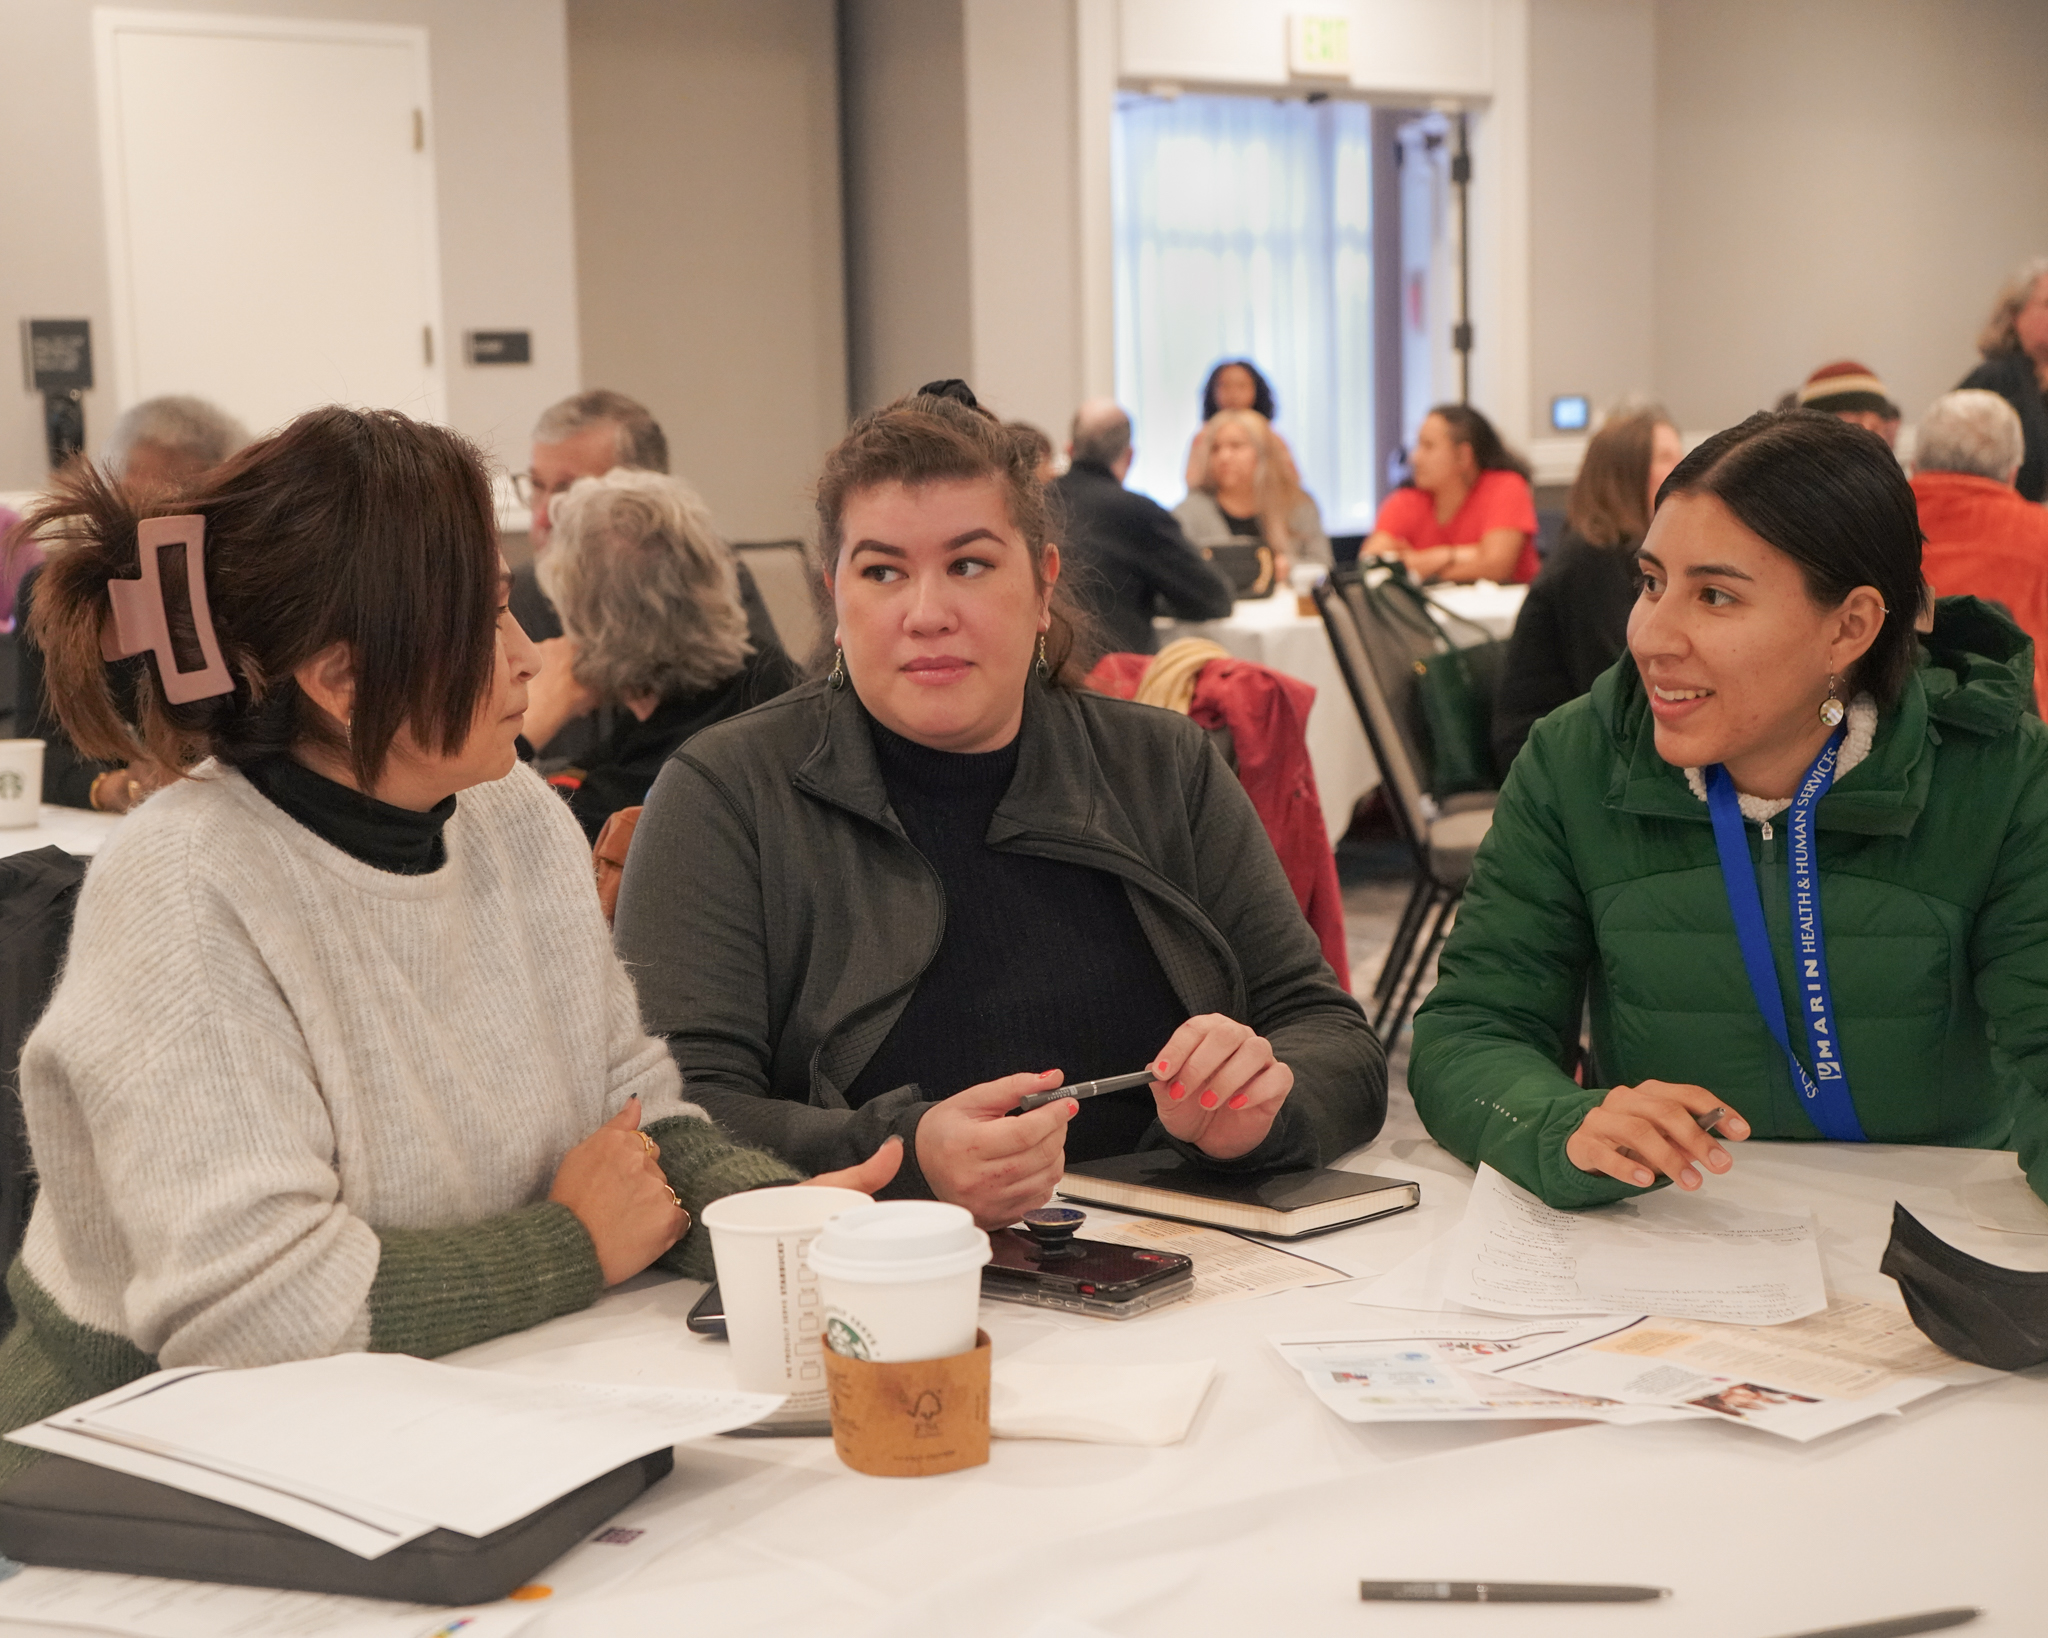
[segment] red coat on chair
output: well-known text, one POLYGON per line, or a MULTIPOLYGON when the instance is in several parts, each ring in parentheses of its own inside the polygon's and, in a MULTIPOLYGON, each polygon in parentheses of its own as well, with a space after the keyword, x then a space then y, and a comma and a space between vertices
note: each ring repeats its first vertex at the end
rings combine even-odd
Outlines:
MULTIPOLYGON (((1205 663, 1197 678, 1188 715, 1204 728, 1227 727, 1233 739, 1239 777, 1275 849, 1296 898, 1340 984, 1349 989, 1348 955, 1337 872, 1305 740, 1306 723, 1316 690, 1300 680, 1249 661, 1223 657, 1205 663)), ((1123 653, 1105 656, 1087 678, 1091 687, 1125 698, 1133 698, 1154 657, 1123 653)))

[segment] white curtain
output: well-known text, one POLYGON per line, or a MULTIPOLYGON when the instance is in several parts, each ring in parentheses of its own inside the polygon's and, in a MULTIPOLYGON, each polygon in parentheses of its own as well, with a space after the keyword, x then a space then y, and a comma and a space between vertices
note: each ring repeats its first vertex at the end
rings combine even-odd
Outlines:
POLYGON ((1138 455, 1128 482, 1169 507, 1183 497, 1186 454, 1200 423, 1201 384, 1220 358, 1248 357, 1273 385, 1277 429, 1287 440, 1330 534, 1364 532, 1373 518, 1370 187, 1370 110, 1365 104, 1332 100, 1315 104, 1242 96, 1184 95, 1169 99, 1131 94, 1120 97, 1114 127, 1116 384, 1119 400, 1132 413, 1138 455))

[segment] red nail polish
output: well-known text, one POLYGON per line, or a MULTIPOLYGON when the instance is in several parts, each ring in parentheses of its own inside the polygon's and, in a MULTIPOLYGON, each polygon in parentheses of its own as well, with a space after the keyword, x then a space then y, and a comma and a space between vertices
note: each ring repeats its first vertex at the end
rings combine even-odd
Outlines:
POLYGON ((1174 1081, 1169 1088, 1169 1096, 1176 1101, 1184 1099, 1187 1094, 1187 1089, 1180 1081, 1174 1081))
POLYGON ((1199 1101, 1202 1108, 1212 1110, 1218 1106, 1219 1100, 1216 1094, 1211 1090, 1203 1092, 1199 1101))
POLYGON ((1241 1109, 1247 1106, 1249 1101, 1248 1094, 1240 1092, 1232 1097, 1227 1104, 1230 1109, 1241 1109))
POLYGON ((1167 1061, 1162 1059, 1153 1066, 1156 1072, 1162 1077, 1169 1072, 1169 1067, 1167 1061))

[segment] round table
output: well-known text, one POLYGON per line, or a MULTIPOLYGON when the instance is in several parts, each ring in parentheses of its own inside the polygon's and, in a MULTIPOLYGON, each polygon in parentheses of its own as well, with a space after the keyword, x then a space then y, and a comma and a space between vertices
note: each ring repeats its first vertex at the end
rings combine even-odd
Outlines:
MULTIPOLYGON (((899 1481, 851 1474, 824 1440, 711 1439, 679 1449, 677 1471, 630 1515, 674 1532, 672 1546, 627 1583, 543 1614, 535 1637, 818 1633, 985 1638, 1244 1638, 1250 1634, 1551 1638, 1595 1634, 1759 1638, 1944 1606, 1985 1605, 1972 1637, 2039 1632, 2039 1476, 2048 1469, 2048 1371, 1952 1390, 1805 1446, 1722 1424, 1670 1423, 1631 1428, 1542 1423, 1347 1425, 1322 1407, 1266 1342, 1273 1333, 1340 1328, 1368 1314, 1337 1284, 1111 1322, 987 1302, 980 1317, 1000 1356, 1062 1362, 1217 1361, 1218 1377, 1184 1442, 1162 1449, 998 1439, 988 1466, 942 1477, 899 1481), (1489 1608, 1358 1604, 1360 1577, 1641 1582, 1675 1589, 1656 1605, 1489 1608)), ((2048 1268, 2048 1240, 1975 1228, 1958 1197, 1965 1184, 2017 1173, 2010 1154, 1897 1146, 1751 1143, 1710 1190, 1746 1205, 1811 1205, 1819 1221, 1831 1295, 1897 1300, 1877 1268, 1895 1198, 1965 1250, 2018 1267, 2048 1268)), ((726 1347, 683 1329, 698 1284, 643 1276, 579 1314, 454 1355, 454 1362, 562 1378, 729 1386, 726 1347)), ((1383 1135, 1345 1164, 1421 1182, 1419 1210, 1302 1243, 1304 1253, 1360 1274, 1384 1271, 1458 1221, 1473 1174, 1429 1140, 1400 1094, 1383 1135)))

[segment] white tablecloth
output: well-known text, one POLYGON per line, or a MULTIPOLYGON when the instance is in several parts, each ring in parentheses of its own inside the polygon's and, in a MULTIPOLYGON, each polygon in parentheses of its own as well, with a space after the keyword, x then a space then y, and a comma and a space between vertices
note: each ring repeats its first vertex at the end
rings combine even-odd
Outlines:
MULTIPOLYGON (((1206 622, 1157 621, 1162 645, 1179 637, 1201 637, 1216 642, 1235 657, 1261 664, 1310 684, 1317 691, 1305 734, 1331 842, 1343 836, 1357 801, 1377 787, 1380 775, 1319 615, 1302 613, 1295 592, 1285 587, 1269 598, 1239 601, 1228 619, 1206 622)), ((1455 612, 1481 624, 1498 637, 1509 633, 1527 588, 1483 584, 1432 589, 1432 594, 1455 612)))
MULTIPOLYGON (((1533 1638, 1594 1633, 1754 1638, 1950 1605, 1983 1604, 1985 1638, 2040 1631, 2042 1476, 2048 1469, 2048 1372, 1942 1393, 1891 1417, 1800 1447, 1729 1425, 1346 1425, 1322 1407, 1266 1345, 1270 1332, 1351 1325, 1366 1316, 1340 1285, 1110 1322, 987 1303, 981 1317, 1000 1355, 1045 1361, 1160 1362, 1215 1358, 1219 1377, 1184 1444, 1162 1449, 998 1440, 987 1467, 923 1481, 863 1478, 843 1468, 825 1440, 709 1440, 685 1448, 649 1508, 682 1538, 625 1586, 547 1613, 536 1637, 742 1634, 1240 1638, 1255 1634, 1533 1638), (1359 1577, 1630 1581, 1674 1588, 1657 1606, 1490 1609, 1358 1604, 1359 1577)), ((1748 1145, 1713 1192, 1749 1204, 1807 1203, 1817 1212, 1834 1296, 1896 1298, 1877 1268, 1895 1197, 1955 1244, 2011 1266, 2048 1267, 2048 1240, 1975 1229, 1957 1196, 1964 1183, 2016 1172, 2011 1155, 1887 1146, 1748 1145)), ((467 1351, 457 1362, 563 1378, 727 1385, 727 1349, 682 1327, 698 1285, 643 1277, 580 1314, 467 1351)), ((1459 1218, 1471 1173, 1428 1141, 1402 1097, 1381 1139, 1346 1163, 1423 1183, 1418 1211, 1309 1242, 1302 1249, 1360 1274, 1385 1270, 1459 1218)))
POLYGON ((56 846, 76 855, 87 857, 93 856, 118 823, 120 816, 73 808, 44 804, 40 810, 40 821, 38 826, 18 829, 0 829, 0 857, 48 846, 56 846))

